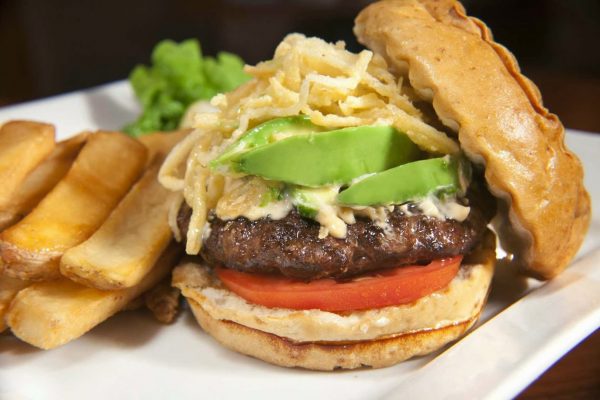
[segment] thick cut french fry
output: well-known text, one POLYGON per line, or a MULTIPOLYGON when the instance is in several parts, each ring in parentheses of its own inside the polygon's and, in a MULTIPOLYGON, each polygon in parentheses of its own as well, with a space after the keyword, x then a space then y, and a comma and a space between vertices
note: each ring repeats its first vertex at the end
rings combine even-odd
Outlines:
POLYGON ((145 165, 147 149, 137 141, 121 133, 109 132, 98 132, 90 136, 67 174, 38 205, 34 210, 18 223, 0 234, 0 251, 5 264, 4 273, 19 279, 40 280, 59 277, 59 260, 66 250, 84 241, 94 233, 138 178, 145 165))
POLYGON ((55 147, 48 157, 31 172, 17 189, 11 201, 11 204, 5 207, 5 217, 0 222, 0 231, 13 224, 22 218, 34 208, 41 200, 67 173, 85 142, 89 133, 84 132, 67 140, 57 143, 55 147))
POLYGON ((15 336, 26 342, 43 349, 51 349, 62 345, 81 336, 100 323, 124 308, 134 299, 163 279, 170 271, 181 255, 181 247, 174 244, 167 248, 154 267, 139 284, 133 287, 116 291, 104 291, 87 287, 71 281, 65 278, 52 281, 35 283, 19 292, 13 300, 6 316, 6 322, 15 336))
POLYGON ((27 121, 12 121, 4 124, 0 129, 0 228, 8 225, 13 218, 12 213, 8 210, 13 202, 16 191, 30 172, 50 154, 55 145, 55 131, 53 125, 27 121))
POLYGON ((168 212, 173 195, 158 182, 157 175, 160 164, 159 159, 148 170, 98 230, 86 241, 66 251, 61 260, 60 270, 63 275, 77 282, 103 290, 114 290, 133 286, 139 283, 152 267, 159 256, 172 238, 172 232, 168 222, 168 212))
POLYGON ((136 285, 150 269, 164 248, 173 237, 168 222, 168 212, 173 195, 158 183, 157 176, 160 165, 168 152, 184 136, 182 131, 172 133, 158 133, 145 136, 142 142, 148 147, 149 153, 154 158, 149 168, 141 179, 131 190, 96 233, 83 243, 66 251, 61 260, 61 273, 79 283, 105 290, 115 290, 136 285))
MULTIPOLYGON (((30 282, 8 277, 3 275, 0 272, 0 332, 3 332, 6 328, 5 315, 11 302, 18 292, 30 284, 30 282)), ((1 260, 0 264, 2 264, 1 260)))

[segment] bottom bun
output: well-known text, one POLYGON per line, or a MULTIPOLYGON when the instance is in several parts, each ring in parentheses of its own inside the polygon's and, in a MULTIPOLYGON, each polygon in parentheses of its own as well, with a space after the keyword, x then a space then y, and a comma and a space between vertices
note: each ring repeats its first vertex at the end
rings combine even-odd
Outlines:
POLYGON ((210 317, 196 301, 188 299, 194 315, 202 328, 224 346, 233 350, 279 366, 288 367, 299 367, 314 370, 354 369, 364 367, 380 368, 390 366, 413 357, 428 354, 463 335, 478 319, 478 315, 468 321, 438 329, 405 334, 383 339, 362 341, 339 344, 310 342, 306 343, 297 343, 285 338, 241 325, 231 321, 219 320, 210 317))
POLYGON ((464 259, 461 270, 448 287, 409 304, 375 310, 379 316, 410 320, 428 304, 440 304, 440 298, 448 297, 444 311, 448 315, 436 314, 437 321, 416 329, 407 328, 415 324, 392 323, 387 326, 406 327, 371 338, 373 332, 385 333, 385 328, 374 326, 378 320, 369 318, 371 310, 351 312, 340 315, 314 310, 267 309, 263 306, 251 305, 231 292, 227 291, 205 266, 188 264, 177 267, 173 274, 173 284, 181 289, 201 327, 223 345, 238 352, 284 367, 298 367, 315 370, 352 369, 364 367, 380 368, 392 365, 416 356, 428 354, 461 337, 478 319, 488 294, 495 261, 495 237, 490 232, 477 249, 464 259), (365 332, 364 339, 357 335, 350 321, 358 321, 365 332), (462 303, 459 320, 456 311, 446 305, 462 303), (462 290, 469 295, 470 303, 456 295, 462 290), (361 338, 357 340, 340 339, 331 341, 333 328, 336 337, 361 338), (291 333, 295 323, 299 328, 294 337, 291 333), (287 326, 281 321, 287 318, 291 321, 287 326), (346 336, 344 326, 349 331, 346 336), (226 314, 232 318, 223 318, 226 314), (316 323, 310 324, 312 318, 316 323))

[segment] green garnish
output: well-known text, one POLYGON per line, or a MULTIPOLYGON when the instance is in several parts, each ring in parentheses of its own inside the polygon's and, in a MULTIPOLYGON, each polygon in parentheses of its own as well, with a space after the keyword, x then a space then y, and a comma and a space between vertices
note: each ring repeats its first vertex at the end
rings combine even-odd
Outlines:
POLYGON ((130 83, 143 108, 141 116, 135 121, 124 128, 125 132, 136 137, 148 132, 174 130, 178 128, 182 117, 189 105, 198 100, 207 100, 219 93, 230 91, 251 78, 243 70, 244 62, 236 55, 225 52, 218 53, 216 58, 202 56, 200 44, 197 40, 191 39, 179 43, 169 40, 160 41, 152 51, 151 66, 137 65, 129 76, 130 83))

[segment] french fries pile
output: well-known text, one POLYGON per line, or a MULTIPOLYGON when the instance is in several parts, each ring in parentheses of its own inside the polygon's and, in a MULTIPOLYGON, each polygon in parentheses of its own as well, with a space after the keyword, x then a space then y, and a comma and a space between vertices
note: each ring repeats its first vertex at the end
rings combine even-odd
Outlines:
POLYGON ((0 263, 0 332, 8 328, 21 340, 43 349, 55 348, 77 338, 119 311, 145 303, 160 322, 171 322, 177 312, 179 293, 168 286, 168 275, 181 256, 180 247, 175 244, 168 223, 168 208, 173 196, 157 182, 158 169, 167 153, 183 136, 185 132, 149 135, 141 142, 117 132, 82 133, 70 139, 56 143, 54 127, 47 124, 24 121, 12 121, 0 126, 0 263))

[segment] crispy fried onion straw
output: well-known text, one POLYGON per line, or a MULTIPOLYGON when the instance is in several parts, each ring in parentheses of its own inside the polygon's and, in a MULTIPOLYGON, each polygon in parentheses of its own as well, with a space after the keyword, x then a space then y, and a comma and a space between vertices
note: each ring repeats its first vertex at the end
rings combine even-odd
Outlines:
MULTIPOLYGON (((367 50, 355 54, 346 50, 343 42, 329 44, 318 38, 307 38, 300 34, 289 34, 277 48, 273 59, 244 69, 255 78, 234 91, 216 96, 210 101, 214 109, 197 113, 192 117, 194 130, 170 153, 160 171, 159 180, 165 187, 178 192, 193 210, 187 234, 186 253, 196 254, 200 251, 203 231, 208 213, 223 193, 223 177, 212 173, 208 167, 210 160, 249 129, 260 123, 274 118, 302 114, 309 116, 314 124, 330 128, 370 125, 391 125, 405 133, 422 149, 431 153, 446 154, 458 151, 456 142, 440 131, 425 123, 422 114, 413 104, 412 91, 403 85, 403 79, 390 74, 384 58, 367 50)), ((170 218, 173 229, 178 233, 175 209, 170 218)))

